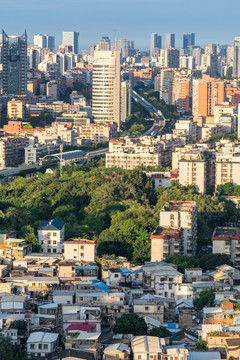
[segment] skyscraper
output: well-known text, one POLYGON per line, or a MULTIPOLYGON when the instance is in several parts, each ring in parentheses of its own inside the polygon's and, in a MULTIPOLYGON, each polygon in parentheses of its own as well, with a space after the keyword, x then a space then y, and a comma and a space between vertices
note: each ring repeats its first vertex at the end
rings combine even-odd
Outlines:
POLYGON ((27 35, 26 30, 22 36, 8 36, 3 29, 2 34, 2 52, 3 74, 3 93, 6 94, 24 95, 27 91, 27 35))
POLYGON ((233 50, 233 77, 240 77, 240 37, 235 37, 234 41, 233 50))
POLYGON ((103 36, 99 42, 98 42, 96 50, 101 51, 109 51, 110 49, 110 45, 111 45, 109 37, 103 36))
POLYGON ((160 50, 162 47, 162 37, 160 36, 156 33, 152 33, 151 36, 150 53, 150 54, 153 58, 155 56, 159 56, 160 52, 160 50))
POLYGON ((49 48, 53 53, 55 49, 55 38, 56 37, 45 34, 43 35, 41 34, 36 34, 38 35, 34 35, 34 45, 40 48, 49 48))
POLYGON ((175 48, 175 34, 170 33, 166 33, 165 36, 165 47, 166 49, 175 48))
POLYGON ((93 66, 92 75, 92 112, 95 122, 117 123, 119 129, 120 121, 120 51, 95 51, 94 54, 93 66))
POLYGON ((186 33, 188 34, 184 34, 183 37, 183 48, 184 50, 187 49, 188 46, 193 45, 194 47, 195 43, 195 33, 186 33))
POLYGON ((67 32, 63 32, 62 37, 62 44, 65 48, 65 46, 70 46, 72 47, 72 51, 76 54, 78 54, 78 42, 79 32, 73 32, 69 31, 67 32))

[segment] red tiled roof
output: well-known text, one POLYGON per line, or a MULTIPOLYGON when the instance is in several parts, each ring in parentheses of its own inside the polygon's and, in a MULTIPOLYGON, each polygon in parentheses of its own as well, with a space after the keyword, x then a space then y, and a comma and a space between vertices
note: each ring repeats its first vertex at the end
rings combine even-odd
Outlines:
POLYGON ((84 331, 88 332, 93 326, 92 325, 82 324, 73 324, 69 325, 66 329, 66 331, 74 331, 72 330, 84 331))

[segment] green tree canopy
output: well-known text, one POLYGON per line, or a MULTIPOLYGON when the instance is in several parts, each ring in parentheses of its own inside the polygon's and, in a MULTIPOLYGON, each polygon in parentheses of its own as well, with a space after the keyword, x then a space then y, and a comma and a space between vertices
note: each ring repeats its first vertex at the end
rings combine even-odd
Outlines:
POLYGON ((145 335, 147 334, 147 325, 143 318, 138 316, 137 314, 131 313, 124 313, 121 317, 116 320, 116 323, 113 329, 114 333, 127 334, 133 334, 134 336, 145 335))
POLYGON ((169 330, 162 326, 159 327, 151 329, 150 334, 152 336, 158 337, 160 338, 171 337, 172 334, 171 333, 169 330))
POLYGON ((185 272, 185 268, 193 268, 198 266, 199 262, 196 258, 191 257, 182 255, 171 255, 173 256, 168 256, 165 260, 166 262, 171 263, 177 265, 179 271, 183 273, 185 272))
POLYGON ((208 350, 207 341, 200 339, 198 341, 197 339, 196 346, 196 350, 202 351, 206 351, 208 350))
POLYGON ((225 264, 233 266, 231 265, 233 265, 231 261, 227 255, 225 254, 214 254, 210 253, 210 254, 203 255, 200 259, 200 265, 204 272, 205 271, 209 270, 213 270, 217 267, 225 264))
POLYGON ((193 300, 193 304, 198 308, 202 309, 204 307, 209 306, 213 306, 215 297, 214 294, 213 290, 204 290, 200 293, 199 297, 193 300))
POLYGON ((17 345, 13 345, 11 342, 10 338, 6 338, 0 335, 0 359, 3 360, 27 360, 28 358, 27 353, 23 346, 17 345))

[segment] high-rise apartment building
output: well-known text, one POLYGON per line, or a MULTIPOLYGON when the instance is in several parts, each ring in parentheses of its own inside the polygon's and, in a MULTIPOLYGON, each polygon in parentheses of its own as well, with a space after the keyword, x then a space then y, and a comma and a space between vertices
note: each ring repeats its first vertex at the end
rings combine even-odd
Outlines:
POLYGON ((186 77, 179 76, 175 76, 174 80, 173 81, 172 102, 177 108, 177 111, 182 113, 186 112, 190 110, 190 89, 191 79, 186 77))
POLYGON ((3 74, 3 93, 5 94, 22 95, 26 94, 27 90, 27 35, 26 31, 21 37, 13 35, 9 36, 3 31, 2 34, 2 52, 3 74))
POLYGON ((94 54, 93 66, 92 75, 92 112, 95 122, 117 123, 119 129, 120 123, 120 89, 121 85, 120 74, 120 53, 117 51, 95 51, 94 54))
POLYGON ((154 79, 154 89, 155 91, 159 91, 159 95, 160 99, 164 100, 168 105, 172 105, 172 88, 174 76, 174 71, 169 69, 162 69, 159 75, 157 75, 154 79))
POLYGON ((34 35, 34 46, 41 48, 47 48, 54 52, 55 48, 55 36, 51 36, 46 34, 42 35, 43 34, 36 34, 38 35, 34 35))
POLYGON ((233 77, 240 77, 240 35, 239 37, 235 37, 234 41, 233 50, 233 77))
POLYGON ((64 47, 67 46, 72 48, 72 52, 75 52, 73 53, 78 54, 78 44, 79 32, 66 31, 68 32, 62 32, 62 44, 64 47))
POLYGON ((215 75, 216 77, 219 72, 219 60, 217 55, 211 54, 205 55, 207 54, 202 54, 201 59, 201 64, 202 70, 206 72, 209 75, 214 77, 215 75))
POLYGON ((126 80, 121 82, 121 92, 120 111, 120 121, 123 122, 126 120, 127 116, 131 114, 131 82, 130 80, 126 80))
POLYGON ((196 254, 197 238, 197 205, 195 201, 167 201, 164 205, 160 212, 160 219, 159 226, 169 226, 177 228, 182 228, 182 254, 190 256, 194 256, 196 254))
POLYGON ((165 49, 171 49, 171 48, 175 49, 175 34, 167 33, 165 35, 165 49))
POLYGON ((150 50, 150 54, 152 57, 159 56, 160 52, 160 50, 162 47, 162 37, 156 33, 152 33, 151 36, 150 50))
POLYGON ((183 37, 183 48, 184 50, 188 48, 187 47, 191 45, 194 46, 195 44, 195 33, 186 33, 188 34, 184 34, 183 37))
POLYGON ((214 115, 214 105, 224 102, 224 91, 225 85, 224 81, 214 79, 204 74, 202 79, 193 79, 193 87, 192 108, 192 112, 194 116, 201 116, 205 117, 214 115))
POLYGON ((160 65, 161 67, 172 68, 179 68, 179 50, 175 49, 161 49, 160 54, 160 65))
POLYGON ((217 45, 215 44, 208 44, 204 46, 204 54, 207 55, 211 55, 209 54, 216 55, 217 55, 217 45))

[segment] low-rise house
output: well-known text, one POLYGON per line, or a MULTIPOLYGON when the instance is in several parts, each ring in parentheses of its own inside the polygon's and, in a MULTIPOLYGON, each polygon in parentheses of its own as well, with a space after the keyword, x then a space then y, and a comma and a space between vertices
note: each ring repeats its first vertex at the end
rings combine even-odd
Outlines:
POLYGON ((87 306, 71 305, 63 305, 62 308, 62 315, 63 329, 66 329, 69 325, 70 324, 86 324, 91 325, 95 332, 101 332, 101 312, 100 307, 87 306))
POLYGON ((106 284, 110 286, 117 286, 117 287, 122 283, 131 283, 131 272, 127 267, 123 267, 121 268, 112 268, 108 269, 108 276, 105 280, 106 284))
POLYGON ((133 299, 133 309, 134 313, 135 313, 142 317, 148 316, 162 322, 164 321, 164 308, 163 301, 155 296, 150 294, 147 294, 138 299, 133 299))
POLYGON ((190 285, 189 285, 193 290, 193 296, 196 297, 203 291, 206 290, 221 291, 229 290, 230 289, 230 285, 228 284, 216 281, 210 281, 208 282, 195 282, 190 285))
POLYGON ((81 280, 84 281, 92 281, 97 280, 98 276, 98 266, 94 265, 85 265, 81 266, 75 266, 75 276, 81 280))
POLYGON ((64 258, 67 259, 72 259, 78 261, 95 262, 96 258, 96 249, 97 249, 95 241, 83 239, 71 239, 64 242, 64 258))
POLYGON ((240 274, 239 270, 229 265, 225 265, 217 266, 215 270, 209 273, 209 278, 210 280, 223 282, 230 283, 230 277, 232 277, 234 275, 240 275, 240 274))
POLYGON ((52 354, 57 350, 59 334, 55 333, 35 332, 31 334, 30 335, 27 340, 27 350, 31 357, 32 358, 47 358, 48 354, 52 354))
POLYGON ((160 360, 162 355, 163 349, 162 342, 163 344, 163 339, 157 338, 159 337, 147 336, 137 336, 135 337, 134 337, 131 343, 132 350, 133 354, 133 359, 136 360, 146 360, 151 359, 156 360, 160 360))
POLYGON ((105 347, 103 354, 103 360, 118 360, 116 359, 125 360, 129 360, 130 358, 130 350, 131 350, 129 346, 123 343, 114 343, 116 344, 109 345, 105 347))
POLYGON ((189 353, 188 349, 175 347, 176 348, 167 348, 166 351, 167 353, 166 360, 188 360, 188 357, 189 353))
POLYGON ((221 355, 220 352, 214 351, 189 351, 189 353, 188 360, 219 360, 221 359, 221 355))
POLYGON ((53 294, 53 299, 54 303, 58 304, 67 305, 73 305, 75 302, 75 291, 54 291, 53 294))
POLYGON ((236 227, 216 227, 213 234, 212 238, 213 248, 213 253, 219 253, 228 255, 234 265, 238 268, 240 268, 240 228, 236 227))
POLYGON ((202 281, 202 269, 200 268, 185 268, 185 281, 190 283, 195 282, 202 281))
POLYGON ((41 222, 38 229, 38 239, 40 246, 41 244, 42 252, 45 253, 62 253, 63 251, 63 243, 65 239, 65 226, 63 222, 53 219, 55 220, 45 221, 41 222))
POLYGON ((3 277, 7 276, 8 272, 8 266, 6 265, 0 265, 0 278, 5 278, 3 277))
POLYGON ((26 301, 26 297, 25 296, 17 295, 11 295, 7 296, 3 296, 0 300, 0 306, 1 312, 14 312, 12 313, 19 312, 23 312, 25 308, 26 301))

